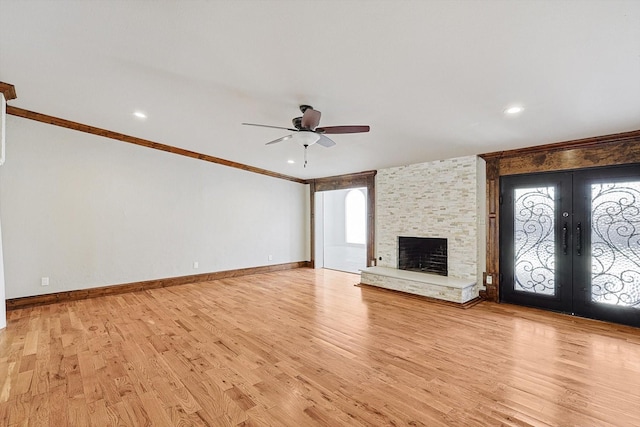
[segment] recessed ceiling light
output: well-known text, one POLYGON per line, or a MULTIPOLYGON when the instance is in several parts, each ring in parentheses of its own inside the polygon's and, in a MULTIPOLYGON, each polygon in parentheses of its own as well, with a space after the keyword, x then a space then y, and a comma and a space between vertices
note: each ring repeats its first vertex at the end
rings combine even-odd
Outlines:
POLYGON ((510 115, 514 115, 522 112, 525 109, 521 106, 513 106, 504 110, 504 113, 510 115))
POLYGON ((148 116, 144 113, 140 111, 136 111, 132 114, 136 117, 140 119, 146 119, 147 117, 148 116))
POLYGON ((292 164, 296 163, 295 162, 294 160, 288 160, 287 163, 292 164))

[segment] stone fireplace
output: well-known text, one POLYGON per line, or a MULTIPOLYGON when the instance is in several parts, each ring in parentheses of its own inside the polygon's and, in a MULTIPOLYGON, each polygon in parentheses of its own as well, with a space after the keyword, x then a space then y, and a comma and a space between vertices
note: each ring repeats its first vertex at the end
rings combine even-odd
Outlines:
POLYGON ((447 239, 443 238, 432 238, 410 237, 398 236, 398 269, 412 271, 437 274, 444 276, 448 276, 447 253, 447 239))
POLYGON ((376 231, 375 266, 362 270, 360 283, 464 304, 477 298, 484 268, 485 252, 485 168, 484 162, 475 156, 456 158, 378 170, 376 177, 375 215, 376 231), (409 266, 403 266, 401 245, 399 237, 419 237, 441 237, 447 243, 440 245, 446 248, 446 272, 424 271, 433 267, 437 257, 428 257, 409 262, 409 266))
POLYGON ((399 236, 447 238, 447 277, 476 281, 480 286, 485 258, 485 192, 484 162, 473 155, 459 158, 378 170, 376 177, 376 219, 375 247, 376 266, 399 269, 399 236))

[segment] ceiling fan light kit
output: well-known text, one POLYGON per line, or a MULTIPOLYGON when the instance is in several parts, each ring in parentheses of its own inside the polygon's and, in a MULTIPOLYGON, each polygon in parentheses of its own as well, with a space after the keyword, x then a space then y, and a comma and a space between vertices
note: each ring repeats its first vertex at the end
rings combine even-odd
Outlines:
POLYGON ((297 135, 297 139, 300 144, 304 146, 310 146, 314 144, 319 141, 321 135, 310 132, 301 132, 299 133, 301 134, 297 135))
POLYGON ((320 111, 315 110, 312 106, 303 104, 299 107, 303 115, 292 119, 293 128, 281 127, 277 126, 249 123, 242 123, 242 125, 254 126, 272 128, 288 130, 296 133, 282 137, 266 143, 266 145, 270 145, 291 139, 295 136, 305 149, 305 155, 304 168, 307 164, 306 153, 307 148, 312 145, 317 144, 327 148, 337 145, 334 141, 323 134, 340 134, 369 132, 371 126, 365 125, 345 125, 341 126, 317 127, 319 123, 321 115, 320 111))

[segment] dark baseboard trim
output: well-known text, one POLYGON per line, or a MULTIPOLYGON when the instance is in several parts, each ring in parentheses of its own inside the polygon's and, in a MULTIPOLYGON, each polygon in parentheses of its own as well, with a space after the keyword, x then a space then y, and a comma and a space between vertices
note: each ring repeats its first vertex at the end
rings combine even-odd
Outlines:
POLYGON ((226 278, 235 277, 301 268, 308 268, 310 264, 309 260, 297 262, 239 269, 193 275, 168 278, 93 288, 69 291, 10 299, 6 300, 6 307, 7 311, 56 303, 92 298, 109 295, 113 295, 179 285, 217 280, 226 278))
POLYGON ((399 291, 397 290, 384 288, 376 286, 359 283, 354 286, 370 289, 378 290, 382 292, 391 292, 402 295, 407 297, 420 299, 429 302, 458 308, 467 309, 472 307, 483 301, 483 299, 479 297, 473 299, 464 303, 459 303, 435 298, 399 291))

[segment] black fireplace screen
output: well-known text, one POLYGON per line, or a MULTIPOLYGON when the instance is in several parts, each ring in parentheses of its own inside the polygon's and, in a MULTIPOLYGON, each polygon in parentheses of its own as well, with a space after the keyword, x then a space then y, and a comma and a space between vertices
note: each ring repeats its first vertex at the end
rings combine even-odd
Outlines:
POLYGON ((399 237, 398 254, 398 268, 403 270, 424 272, 437 274, 447 276, 448 272, 447 261, 447 239, 440 238, 399 237))

